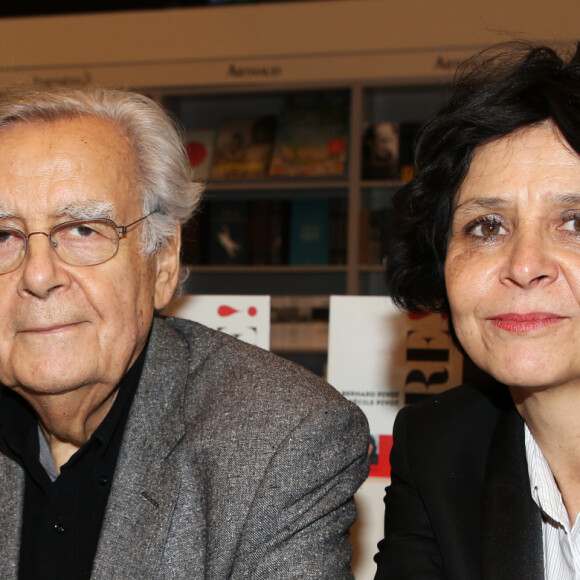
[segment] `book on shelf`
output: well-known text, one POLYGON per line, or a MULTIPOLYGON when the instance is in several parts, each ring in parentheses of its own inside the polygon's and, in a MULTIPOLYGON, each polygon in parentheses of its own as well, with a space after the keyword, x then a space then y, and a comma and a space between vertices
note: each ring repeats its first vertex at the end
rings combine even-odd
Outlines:
POLYGON ((316 295, 294 296, 271 296, 271 350, 281 352, 323 352, 327 350, 328 340, 329 297, 316 295))
POLYGON ((414 122, 401 122, 383 121, 374 123, 367 123, 364 130, 362 142, 361 171, 361 178, 369 180, 380 180, 399 179, 403 181, 409 181, 414 175, 414 159, 416 139, 422 123, 414 122))
POLYGON ((212 130, 192 130, 185 133, 185 146, 191 168, 191 175, 193 180, 205 180, 209 177, 212 164, 214 149, 215 132, 212 130))
POLYGON ((189 265, 209 264, 214 265, 234 264, 239 265, 279 265, 288 263, 288 252, 289 202, 282 200, 241 200, 237 201, 212 201, 203 203, 200 209, 182 230, 182 263, 189 265))
POLYGON ((270 258, 269 263, 272 265, 283 265, 288 263, 289 231, 289 218, 288 220, 290 202, 282 200, 270 200, 270 258))
POLYGON ((411 180, 415 174, 415 165, 414 161, 415 157, 415 149, 418 133, 423 123, 415 122, 407 122, 400 125, 400 177, 404 182, 411 180))
POLYGON ((287 99, 281 116, 270 167, 270 175, 275 176, 305 177, 338 176, 345 175, 347 160, 349 106, 348 93, 341 91, 339 92, 325 92, 306 95, 293 95, 287 99))
POLYGON ((185 265, 197 265, 207 263, 208 259, 207 254, 207 238, 208 234, 207 230, 208 222, 207 216, 205 212, 205 204, 201 204, 199 209, 183 228, 182 231, 181 262, 185 265))
POLYGON ((248 246, 248 232, 249 202, 245 201, 223 202, 213 202, 208 204, 209 208, 208 214, 209 220, 208 233, 209 237, 208 250, 209 264, 235 264, 239 265, 248 264, 249 251, 248 246))
POLYGON ((296 199, 291 202, 290 213, 290 255, 289 260, 291 265, 323 265, 329 263, 329 240, 330 208, 328 199, 296 199))
POLYGON ((400 175, 400 166, 399 162, 400 146, 399 136, 400 132, 400 125, 396 122, 386 122, 367 123, 364 129, 362 144, 362 178, 370 180, 393 179, 398 179, 400 175))
POLYGON ((389 227, 389 221, 392 210, 386 209, 368 210, 364 209, 360 211, 359 244, 359 260, 361 264, 376 265, 383 264, 386 247, 388 243, 389 227))
POLYGON ((182 259, 184 264, 239 265, 321 265, 346 263, 347 239, 347 199, 302 198, 291 200, 268 199, 248 200, 210 201, 203 204, 200 210, 183 229, 182 259))
POLYGON ((329 264, 338 265, 346 264, 347 246, 347 218, 348 202, 346 198, 330 199, 329 202, 330 221, 329 228, 329 264))
POLYGON ((259 117, 241 118, 226 118, 222 122, 217 135, 212 167, 211 172, 211 178, 218 180, 229 180, 265 177, 268 173, 276 131, 277 120, 275 116, 268 115, 259 117))
POLYGON ((257 200, 250 203, 249 216, 249 262, 253 265, 266 265, 270 263, 270 251, 271 241, 270 237, 271 209, 269 200, 257 200))
POLYGON ((287 263, 288 221, 287 217, 288 211, 288 202, 280 200, 255 200, 250 202, 249 225, 249 257, 251 265, 278 265, 287 263))
POLYGON ((359 262, 362 264, 371 264, 371 248, 370 217, 370 210, 365 209, 361 209, 359 219, 359 262))
POLYGON ((320 321, 312 321, 310 322, 284 322, 272 323, 270 329, 270 340, 271 350, 275 352, 326 352, 328 344, 328 322, 320 321))

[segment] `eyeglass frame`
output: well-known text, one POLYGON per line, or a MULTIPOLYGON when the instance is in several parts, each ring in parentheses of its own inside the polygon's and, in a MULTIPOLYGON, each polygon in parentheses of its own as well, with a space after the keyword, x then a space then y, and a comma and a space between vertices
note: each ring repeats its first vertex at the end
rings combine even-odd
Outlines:
POLYGON ((0 276, 15 271, 25 260, 29 245, 29 238, 34 235, 41 234, 47 237, 58 258, 67 264, 77 267, 88 267, 102 264, 114 258, 118 251, 119 247, 119 242, 122 236, 126 235, 130 228, 146 219, 160 210, 155 210, 126 225, 119 226, 111 218, 88 218, 71 220, 57 224, 51 228, 48 233, 41 231, 36 231, 26 234, 21 230, 17 228, 8 227, 0 229, 9 230, 21 234, 24 241, 24 250, 22 254, 22 259, 12 268, 4 272, 0 272, 0 276), (117 232, 117 243, 114 254, 102 261, 91 264, 72 264, 63 259, 56 250, 58 243, 52 237, 54 230, 62 228, 67 225, 85 222, 108 222, 116 228, 117 232))

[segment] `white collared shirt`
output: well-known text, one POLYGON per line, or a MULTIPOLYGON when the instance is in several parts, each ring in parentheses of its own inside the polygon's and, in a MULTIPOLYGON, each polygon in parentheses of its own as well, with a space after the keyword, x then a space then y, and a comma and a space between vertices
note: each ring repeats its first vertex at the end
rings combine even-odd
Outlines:
POLYGON ((572 527, 560 492, 550 468, 543 454, 526 425, 525 430, 525 443, 532 498, 539 507, 542 514, 542 524, 544 567, 545 576, 546 580, 580 580, 580 525, 578 517, 572 527))

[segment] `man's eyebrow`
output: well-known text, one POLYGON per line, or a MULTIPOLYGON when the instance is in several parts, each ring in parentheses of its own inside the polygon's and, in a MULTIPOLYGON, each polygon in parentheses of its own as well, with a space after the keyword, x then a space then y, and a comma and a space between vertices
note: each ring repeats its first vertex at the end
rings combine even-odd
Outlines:
MULTIPOLYGON (((73 219, 109 219, 114 221, 116 214, 114 206, 111 202, 103 200, 85 200, 81 202, 68 203, 57 209, 55 213, 56 217, 69 217, 73 219)), ((16 213, 5 205, 0 202, 0 220, 18 217, 16 213)))
POLYGON ((116 214, 114 206, 111 202, 103 200, 84 200, 81 202, 69 203, 57 209, 56 215, 60 217, 66 216, 75 219, 107 219, 114 220, 116 214))
POLYGON ((11 210, 6 206, 4 204, 0 203, 0 220, 2 219, 6 219, 10 218, 15 217, 13 210, 11 210))

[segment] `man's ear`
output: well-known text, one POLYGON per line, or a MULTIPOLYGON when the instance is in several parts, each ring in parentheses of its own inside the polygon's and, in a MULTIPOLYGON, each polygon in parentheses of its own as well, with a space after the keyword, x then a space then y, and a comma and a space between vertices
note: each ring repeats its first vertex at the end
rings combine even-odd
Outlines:
POLYGON ((176 226, 175 234, 167 240, 163 248, 157 252, 155 256, 156 262, 156 276, 154 306, 157 311, 162 310, 169 302, 172 298, 179 280, 180 255, 181 241, 181 228, 176 226))

